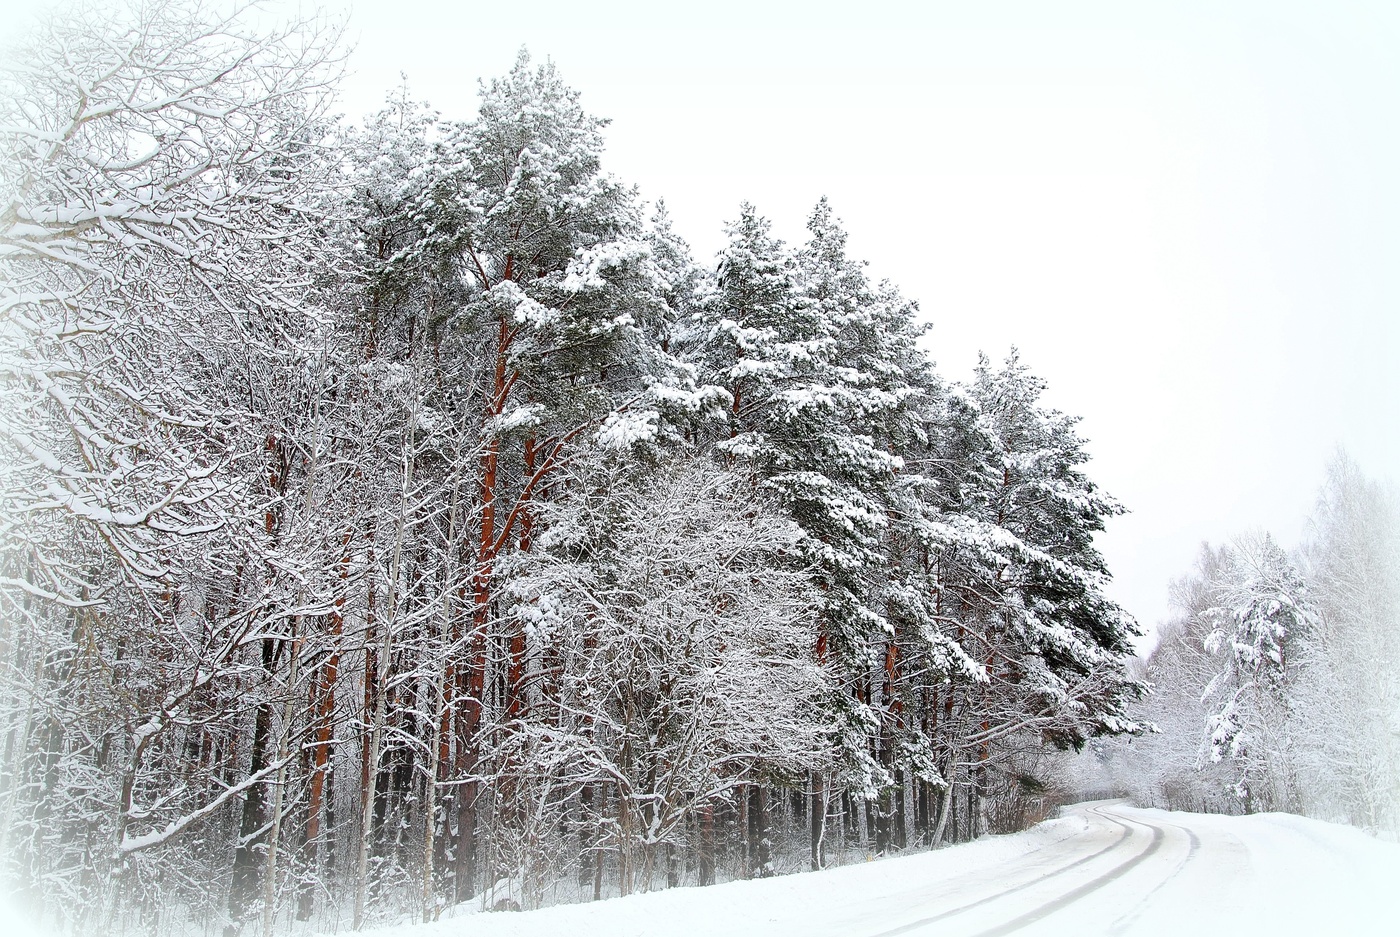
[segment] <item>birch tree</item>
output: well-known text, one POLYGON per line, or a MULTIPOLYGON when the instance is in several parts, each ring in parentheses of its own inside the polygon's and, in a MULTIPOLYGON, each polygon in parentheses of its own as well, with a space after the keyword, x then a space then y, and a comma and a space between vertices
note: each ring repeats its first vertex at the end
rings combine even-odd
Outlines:
POLYGON ((517 752, 511 759, 538 810, 558 810, 591 784, 590 805, 612 804, 614 809, 588 817, 603 833, 595 848, 616 857, 622 892, 649 888, 669 848, 687 846, 686 830, 698 813, 742 794, 741 784, 794 782, 831 764, 828 675, 812 656, 816 631, 812 581, 794 561, 799 533, 741 478, 701 462, 682 463, 651 479, 609 486, 606 501, 586 492, 551 506, 538 551, 512 564, 513 615, 556 652, 549 659, 561 672, 540 683, 540 716, 523 721, 506 744, 517 752))
POLYGON ((1316 618, 1294 646, 1290 709, 1300 787, 1307 810, 1321 816, 1346 816, 1352 823, 1374 830, 1396 830, 1400 823, 1400 639, 1400 508, 1393 488, 1365 477, 1356 462, 1340 452, 1332 461, 1313 516, 1311 535, 1301 554, 1316 618))

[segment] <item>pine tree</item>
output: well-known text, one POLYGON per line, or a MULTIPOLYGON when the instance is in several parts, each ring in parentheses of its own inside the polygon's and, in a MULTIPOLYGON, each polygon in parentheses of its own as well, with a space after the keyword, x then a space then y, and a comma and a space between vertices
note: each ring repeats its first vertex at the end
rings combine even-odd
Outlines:
POLYGON ((1203 755, 1215 763, 1227 758, 1235 767, 1234 792, 1249 813, 1259 809, 1297 809, 1298 798, 1287 740, 1288 686, 1292 671, 1288 651, 1316 627, 1317 617, 1306 583, 1281 548, 1269 535, 1240 540, 1228 554, 1220 590, 1221 603, 1200 613, 1210 630, 1204 640, 1205 649, 1220 660, 1219 670, 1204 689, 1201 700, 1209 705, 1203 755))
MULTIPOLYGON (((810 241, 794 256, 771 236, 768 222, 744 204, 720 259, 713 287, 687 325, 687 355, 698 365, 702 379, 722 386, 732 395, 728 435, 715 441, 717 450, 750 466, 802 530, 802 554, 816 571, 821 588, 821 632, 815 654, 841 673, 841 688, 828 703, 839 716, 835 746, 844 753, 843 779, 869 799, 893 793, 896 748, 914 750, 893 740, 901 721, 896 694, 898 651, 886 609, 894 596, 886 587, 888 521, 896 506, 902 460, 894 451, 918 432, 909 415, 911 403, 931 379, 923 356, 915 346, 914 308, 887 285, 872 288, 861 265, 846 256, 846 235, 824 200, 809 219, 810 241)), ((813 778, 813 863, 820 866, 825 801, 816 791, 826 782, 813 778)))
POLYGON ((424 167, 407 178, 426 180, 390 218, 402 217, 415 238, 395 251, 368 284, 388 296, 415 283, 398 270, 422 271, 437 285, 424 302, 430 329, 440 319, 448 330, 433 353, 455 376, 455 419, 475 429, 466 451, 476 464, 463 474, 467 484, 464 530, 470 530, 470 624, 465 630, 465 659, 452 665, 457 683, 452 692, 455 729, 453 775, 466 781, 458 797, 457 890, 464 896, 474 888, 473 845, 478 777, 483 777, 482 739, 490 717, 510 723, 524 716, 529 637, 517 623, 498 618, 494 581, 500 558, 533 548, 540 502, 547 499, 561 469, 592 445, 627 447, 652 444, 672 431, 665 414, 698 408, 700 399, 683 369, 657 344, 672 316, 665 292, 670 284, 655 264, 633 195, 600 169, 603 121, 589 116, 550 64, 534 67, 523 52, 510 74, 483 87, 480 114, 473 122, 443 126, 424 167), (487 712, 488 656, 497 637, 506 644, 505 693, 498 712, 487 712))
POLYGON ((1122 669, 1122 658, 1131 652, 1131 639, 1140 632, 1132 618, 1104 594, 1108 571, 1092 540, 1107 518, 1123 513, 1121 505, 1100 491, 1079 467, 1089 459, 1075 430, 1076 420, 1038 405, 1045 383, 1031 375, 1014 353, 999 372, 984 363, 979 369, 971 391, 988 429, 1000 470, 984 506, 984 519, 1002 533, 998 547, 1013 564, 1000 578, 1012 587, 1003 593, 1002 615, 996 625, 1017 648, 1016 674, 1027 692, 1042 699, 1030 708, 1053 712, 1065 722, 1042 729, 1047 739, 1057 744, 1078 746, 1089 736, 1131 728, 1124 709, 1139 691, 1122 669), (1072 702, 1085 704, 1077 716, 1072 702))
MULTIPOLYGON (((1092 484, 1080 467, 1087 459, 1073 420, 1039 405, 1044 386, 1014 355, 998 370, 984 358, 970 387, 954 387, 934 398, 926 430, 931 448, 919 458, 920 478, 911 488, 910 535, 919 553, 909 561, 931 597, 925 633, 938 636, 931 649, 942 658, 946 685, 927 689, 924 722, 936 728, 936 759, 947 784, 964 784, 975 802, 1005 788, 1019 769, 1011 759, 1017 735, 1059 747, 1079 747, 1088 737, 1138 730, 1126 709, 1142 690, 1122 666, 1137 626, 1104 592, 1107 572, 1091 538, 1121 508, 1092 484)), ((953 788, 945 787, 941 817, 953 806, 953 788)), ((978 814, 973 810, 967 824, 975 827, 978 814)))

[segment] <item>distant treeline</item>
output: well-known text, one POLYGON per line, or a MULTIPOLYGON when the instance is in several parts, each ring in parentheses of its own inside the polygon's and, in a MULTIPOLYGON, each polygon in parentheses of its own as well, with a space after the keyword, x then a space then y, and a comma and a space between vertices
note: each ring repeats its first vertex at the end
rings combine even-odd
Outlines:
POLYGON ((1400 837, 1400 503, 1394 489, 1366 479, 1353 461, 1341 454, 1334 460, 1301 549, 1290 555, 1267 533, 1253 533, 1222 547, 1204 546, 1194 571, 1172 585, 1177 617, 1165 624, 1141 674, 1154 690, 1138 711, 1160 730, 1145 737, 1098 746, 1104 776, 1143 803, 1177 809, 1230 813, 1288 810, 1400 837))

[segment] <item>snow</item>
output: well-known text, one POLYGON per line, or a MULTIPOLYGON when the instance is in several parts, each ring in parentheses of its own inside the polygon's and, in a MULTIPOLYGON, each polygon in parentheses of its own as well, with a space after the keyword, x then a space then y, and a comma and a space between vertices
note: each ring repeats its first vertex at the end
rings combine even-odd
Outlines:
POLYGON ((605 288, 608 283, 603 275, 606 271, 622 267, 649 257, 651 252, 648 244, 638 240, 620 240, 602 244, 585 250, 579 258, 571 263, 560 287, 566 292, 574 293, 605 288))
POLYGON ((7 896, 0 893, 0 937, 50 937, 50 935, 40 930, 31 923, 20 909, 11 904, 11 899, 7 896))
POLYGON ((545 410, 544 404, 531 403, 516 407, 487 421, 484 430, 484 434, 490 436, 499 436, 521 428, 539 425, 541 421, 541 415, 545 410))
POLYGON ((601 447, 615 449, 624 449, 637 443, 654 440, 659 430, 660 415, 657 411, 647 408, 615 412, 608 415, 596 435, 596 440, 601 447))
POLYGON ((513 308, 513 319, 518 324, 527 324, 540 329, 547 328, 558 321, 560 314, 557 310, 545 306, 526 294, 514 281, 506 280, 494 286, 491 291, 504 303, 513 308))
POLYGON ((406 924, 365 932, 373 937, 548 937, 561 934, 605 934, 612 937, 711 935, 789 937, 991 934, 1178 934, 1391 934, 1400 911, 1400 845, 1378 841, 1356 829, 1285 814, 1234 817, 1138 809, 1115 802, 1093 802, 1064 809, 1062 816, 1015 835, 986 837, 960 846, 811 873, 667 891, 521 913, 458 912, 460 916, 428 924, 406 924))

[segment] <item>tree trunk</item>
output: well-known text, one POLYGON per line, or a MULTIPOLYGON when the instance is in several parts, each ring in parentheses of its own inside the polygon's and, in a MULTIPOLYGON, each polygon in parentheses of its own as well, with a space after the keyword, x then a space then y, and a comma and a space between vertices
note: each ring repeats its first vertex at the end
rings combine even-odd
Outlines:
MULTIPOLYGON (((250 786, 243 801, 239 827, 239 838, 234 854, 228 905, 229 916, 234 922, 227 931, 234 935, 241 929, 241 923, 259 893, 260 875, 262 864, 256 847, 261 842, 257 832, 262 828, 265 804, 264 785, 260 783, 250 786)), ((253 732, 250 774, 256 774, 268 766, 267 756, 272 727, 273 712, 271 702, 262 702, 256 709, 253 732)), ((274 639, 268 638, 263 640, 262 661, 265 672, 272 669, 274 657, 274 639)))
POLYGON ((631 894, 633 887, 632 848, 631 805, 624 791, 619 790, 617 800, 619 879, 619 894, 624 897, 631 894))
POLYGON ((769 793, 766 785, 760 783, 752 786, 750 810, 750 843, 753 874, 758 877, 767 877, 773 874, 771 858, 771 842, 768 835, 769 821, 769 793))
POLYGON ((942 844, 954 802, 954 786, 950 770, 945 776, 945 785, 938 810, 938 816, 936 825, 932 833, 930 847, 937 848, 942 844))
POLYGON ((915 790, 909 778, 901 770, 898 790, 896 824, 896 847, 900 849, 907 848, 909 841, 909 826, 914 805, 915 790))
MULTIPOLYGON (((286 696, 280 728, 271 822, 268 834, 263 887, 263 937, 270 937, 275 919, 277 872, 286 779, 286 765, 290 759, 291 725, 295 712, 294 706, 300 659, 301 631, 304 617, 298 614, 294 620, 289 657, 286 696)), ((299 597, 298 604, 305 600, 299 597)))
POLYGON ((299 889, 296 919, 304 921, 310 918, 314 906, 315 882, 319 874, 320 843, 326 783, 329 770, 341 647, 340 640, 343 630, 343 611, 347 601, 346 587, 351 559, 350 547, 353 537, 353 528, 348 528, 343 536, 339 580, 340 584, 329 619, 327 631, 332 643, 332 651, 321 672, 313 702, 316 724, 312 752, 304 852, 307 871, 299 889))
MULTIPOLYGON (((441 754, 438 739, 431 739, 429 746, 429 761, 424 779, 423 816, 424 830, 423 841, 421 895, 421 917, 424 924, 436 918, 435 875, 436 846, 435 842, 437 803, 436 798, 441 761, 441 754)), ((446 674, 440 672, 433 688, 437 708, 431 729, 440 737, 446 732, 447 692, 446 674)))
POLYGON ((702 886, 715 884, 715 839, 714 806, 708 802, 699 809, 699 824, 700 830, 698 856, 698 884, 702 886))
MULTIPOLYGON (((480 759, 480 737, 483 715, 490 607, 493 595, 491 579, 497 554, 496 502, 501 445, 500 437, 493 434, 481 457, 478 498, 481 508, 480 525, 472 578, 473 590, 472 624, 467 665, 468 685, 459 726, 459 776, 469 777, 477 771, 480 759)), ((458 899, 462 900, 473 892, 475 883, 475 843, 477 783, 473 780, 465 783, 458 806, 458 841, 456 879, 458 899)), ((507 354, 511 336, 506 320, 499 321, 492 398, 485 415, 485 423, 503 414, 509 390, 506 372, 507 354)))
POLYGON ((460 483, 452 491, 443 559, 442 605, 439 648, 444 654, 444 660, 436 670, 433 693, 437 709, 430 729, 433 734, 429 742, 429 763, 424 782, 424 830, 422 872, 422 919, 424 923, 437 918, 435 869, 441 847, 436 835, 437 815, 437 792, 441 774, 449 757, 450 704, 454 675, 447 645, 451 640, 454 629, 454 603, 455 587, 453 569, 460 498, 460 483))
MULTIPOLYGON (((523 622, 516 622, 511 631, 509 654, 508 694, 506 706, 506 716, 508 720, 521 718, 525 711, 524 696, 525 692, 524 679, 526 660, 525 630, 523 622)), ((521 552, 529 552, 532 546, 534 520, 533 511, 526 507, 520 514, 521 532, 519 546, 521 552)), ((532 437, 525 440, 523 453, 524 465, 524 478, 528 479, 534 475, 536 468, 536 440, 532 437)), ((523 494, 524 503, 528 504, 529 494, 523 494)))
MULTIPOLYGON (((257 852, 265 807, 264 784, 251 786, 244 800, 240 820, 240 834, 234 856, 228 908, 233 922, 227 930, 236 934, 242 927, 242 921, 259 893, 260 874, 263 864, 257 852)), ((271 497, 264 512, 264 529, 270 549, 277 544, 281 517, 280 499, 285 496, 289 473, 287 451, 275 435, 268 435, 264 446, 270 461, 268 484, 271 497)), ((273 711, 271 701, 263 701, 257 707, 253 732, 251 774, 255 774, 268 766, 267 753, 272 731, 273 711)), ((262 640, 261 659, 263 671, 269 678, 273 675, 280 650, 277 638, 267 637, 262 640)), ((277 574, 269 570, 269 579, 277 574)))
POLYGON ((811 786, 809 816, 810 822, 810 860, 812 870, 820 870, 826 866, 825 839, 827 812, 827 795, 822 776, 814 771, 811 775, 811 786))
MULTIPOLYGON (((374 815, 386 714, 387 688, 392 636, 397 615, 403 548, 408 522, 409 499, 414 471, 414 434, 411 422, 408 438, 408 450, 405 454, 403 480, 400 492, 400 502, 385 605, 385 619, 382 625, 379 645, 377 681, 373 688, 373 720, 368 749, 364 761, 367 778, 362 794, 361 831, 358 852, 352 925, 357 930, 363 926, 368 876, 369 853, 375 829, 374 815)), ((412 419, 417 420, 416 407, 412 419)))

